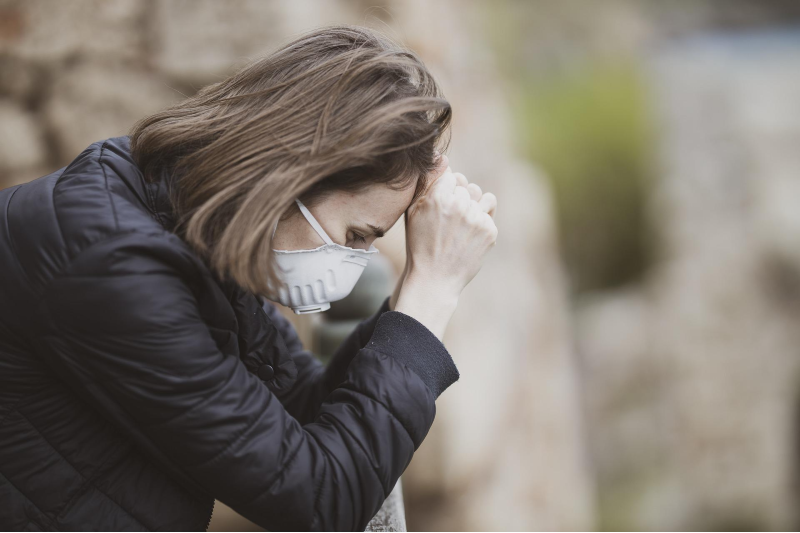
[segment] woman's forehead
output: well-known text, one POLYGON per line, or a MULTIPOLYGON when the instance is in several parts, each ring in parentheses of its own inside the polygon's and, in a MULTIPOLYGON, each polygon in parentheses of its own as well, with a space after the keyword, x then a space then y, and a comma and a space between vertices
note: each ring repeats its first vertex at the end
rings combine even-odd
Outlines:
POLYGON ((383 227, 391 227, 409 206, 413 198, 415 190, 414 184, 403 189, 392 188, 385 184, 375 184, 357 193, 348 193, 342 199, 342 208, 346 209, 353 219, 383 227))
MULTIPOLYGON (((381 219, 383 225, 387 230, 392 227, 408 208, 410 205, 415 192, 415 188, 413 185, 402 189, 391 189, 384 186, 379 199, 385 201, 385 206, 382 212, 378 213, 370 213, 381 219)), ((375 206, 380 205, 380 202, 376 202, 375 206)))

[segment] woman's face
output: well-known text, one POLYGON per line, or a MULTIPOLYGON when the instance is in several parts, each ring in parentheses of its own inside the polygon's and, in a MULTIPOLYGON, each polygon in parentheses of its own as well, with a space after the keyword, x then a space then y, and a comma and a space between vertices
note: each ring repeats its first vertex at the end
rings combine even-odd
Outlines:
MULTIPOLYGON (((351 193, 336 191, 329 194, 309 210, 332 240, 338 244, 359 249, 366 249, 394 225, 410 205, 416 188, 412 185, 402 190, 391 189, 386 184, 376 184, 358 193, 351 193)), ((325 243, 303 216, 295 202, 290 208, 291 216, 279 223, 273 241, 273 248, 281 250, 296 250, 317 248, 325 243)))

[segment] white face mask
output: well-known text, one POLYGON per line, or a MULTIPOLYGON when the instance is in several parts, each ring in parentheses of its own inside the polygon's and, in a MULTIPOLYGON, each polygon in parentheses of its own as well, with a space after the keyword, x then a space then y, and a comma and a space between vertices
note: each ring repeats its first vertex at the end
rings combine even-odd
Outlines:
MULTIPOLYGON (((278 273, 284 283, 266 295, 269 299, 291 308, 297 314, 314 313, 328 310, 331 302, 343 299, 352 291, 372 255, 380 251, 372 245, 368 250, 355 249, 334 243, 310 212, 300 201, 296 199, 297 204, 306 219, 326 243, 318 248, 307 250, 274 250, 277 262, 283 273, 278 273)), ((273 234, 277 229, 277 222, 273 234)))

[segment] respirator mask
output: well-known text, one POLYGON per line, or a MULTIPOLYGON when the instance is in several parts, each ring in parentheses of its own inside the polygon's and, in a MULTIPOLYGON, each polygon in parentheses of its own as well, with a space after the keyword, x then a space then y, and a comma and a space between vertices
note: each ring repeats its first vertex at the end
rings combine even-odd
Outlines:
MULTIPOLYGON (((372 255, 380 251, 372 245, 368 250, 355 249, 334 243, 310 212, 297 198, 297 204, 302 214, 326 244, 314 249, 304 250, 273 250, 280 270, 278 274, 283 282, 277 287, 270 286, 270 292, 265 295, 269 299, 291 308, 297 314, 315 313, 328 310, 331 302, 343 299, 352 291, 372 255)), ((273 238, 278 225, 276 223, 273 233, 273 238)))

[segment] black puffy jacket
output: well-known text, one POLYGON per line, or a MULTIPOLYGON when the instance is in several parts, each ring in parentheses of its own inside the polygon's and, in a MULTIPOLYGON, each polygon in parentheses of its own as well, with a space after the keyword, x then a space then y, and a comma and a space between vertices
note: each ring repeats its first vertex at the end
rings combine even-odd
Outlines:
POLYGON ((436 397, 460 376, 443 344, 422 324, 402 312, 388 311, 388 296, 377 313, 360 324, 325 367, 303 348, 292 326, 273 306, 230 282, 221 282, 172 230, 174 222, 164 183, 146 183, 130 156, 127 135, 92 143, 69 165, 37 180, 0 191, 0 530, 205 530, 217 498, 259 525, 272 530, 363 530, 409 463, 433 423, 436 397))

